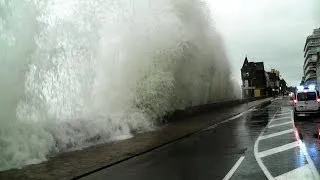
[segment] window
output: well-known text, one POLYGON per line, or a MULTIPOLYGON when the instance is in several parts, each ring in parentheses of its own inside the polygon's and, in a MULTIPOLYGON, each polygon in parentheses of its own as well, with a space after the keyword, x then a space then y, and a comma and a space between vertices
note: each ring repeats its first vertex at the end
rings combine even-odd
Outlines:
POLYGON ((297 96, 298 101, 303 101, 314 100, 318 99, 316 97, 316 93, 314 92, 308 92, 304 93, 298 93, 297 96))

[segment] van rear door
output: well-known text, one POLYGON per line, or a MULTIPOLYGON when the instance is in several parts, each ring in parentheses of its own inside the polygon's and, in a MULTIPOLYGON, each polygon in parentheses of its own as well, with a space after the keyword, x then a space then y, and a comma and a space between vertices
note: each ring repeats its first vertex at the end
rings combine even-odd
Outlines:
POLYGON ((320 108, 319 107, 317 100, 317 93, 315 92, 299 92, 297 95, 297 101, 296 110, 299 111, 316 111, 320 108))

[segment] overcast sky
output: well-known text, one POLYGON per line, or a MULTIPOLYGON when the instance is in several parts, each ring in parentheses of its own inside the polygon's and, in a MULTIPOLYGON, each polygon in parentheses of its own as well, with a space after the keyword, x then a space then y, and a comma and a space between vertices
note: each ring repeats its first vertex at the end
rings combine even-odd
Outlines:
POLYGON ((278 69, 283 77, 289 85, 296 85, 300 82, 303 73, 302 69, 304 60, 303 48, 307 36, 311 34, 314 28, 320 27, 320 0, 208 0, 213 11, 213 16, 218 30, 223 37, 227 53, 231 62, 234 76, 240 81, 240 68, 247 53, 249 61, 264 61, 266 71, 272 68, 278 69))

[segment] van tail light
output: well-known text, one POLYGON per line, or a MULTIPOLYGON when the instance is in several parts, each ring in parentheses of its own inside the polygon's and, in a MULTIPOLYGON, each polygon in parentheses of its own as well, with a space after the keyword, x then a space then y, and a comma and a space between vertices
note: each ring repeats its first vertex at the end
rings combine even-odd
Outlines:
MULTIPOLYGON (((297 104, 298 102, 298 100, 294 100, 294 103, 297 104)), ((320 102, 318 100, 320 100, 320 99, 318 99, 317 102, 320 102)))
POLYGON ((317 102, 320 103, 320 98, 319 99, 318 97, 317 102))

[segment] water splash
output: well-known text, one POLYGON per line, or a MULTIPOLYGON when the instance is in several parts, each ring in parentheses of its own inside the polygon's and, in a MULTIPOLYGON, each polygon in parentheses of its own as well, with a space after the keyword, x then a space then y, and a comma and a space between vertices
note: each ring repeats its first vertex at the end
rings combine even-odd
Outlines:
POLYGON ((229 64, 220 37, 215 31, 207 8, 204 2, 191 0, 169 0, 157 1, 141 0, 137 1, 119 0, 72 0, 68 1, 58 0, 39 1, 35 0, 4 1, 0 0, 0 80, 0 92, 0 171, 43 161, 51 155, 64 151, 113 140, 130 137, 132 132, 152 130, 165 114, 187 106, 234 98, 230 79, 229 64))

